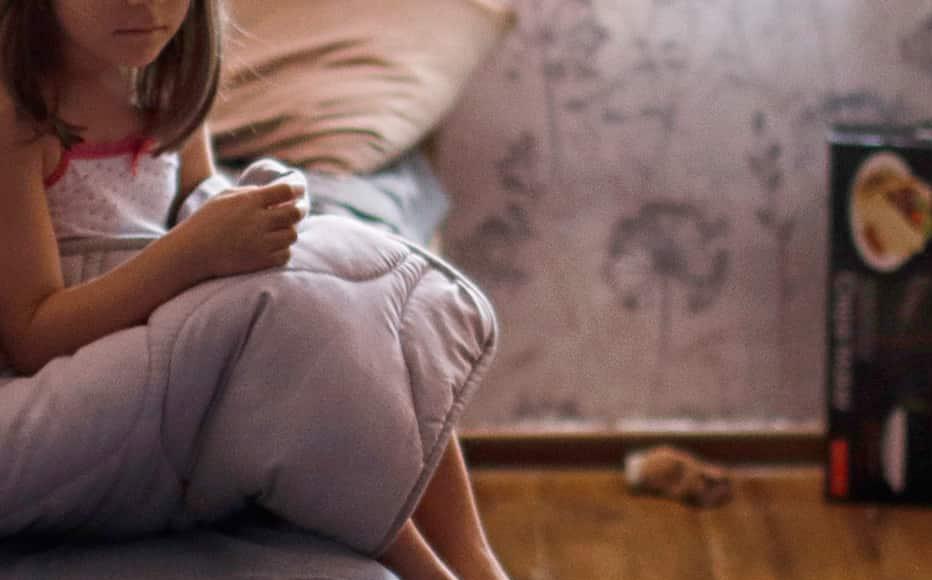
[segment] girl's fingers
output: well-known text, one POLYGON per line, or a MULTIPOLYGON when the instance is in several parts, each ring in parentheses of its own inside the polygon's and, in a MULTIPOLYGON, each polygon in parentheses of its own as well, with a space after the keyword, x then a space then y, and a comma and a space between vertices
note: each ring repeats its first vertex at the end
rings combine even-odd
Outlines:
POLYGON ((286 248, 285 249, 274 252, 269 257, 270 261, 273 266, 283 266, 287 264, 290 259, 291 254, 290 249, 286 248))
POLYGON ((289 228, 301 220, 305 215, 303 210, 294 204, 289 204, 267 209, 266 212, 269 228, 275 230, 289 228))
POLYGON ((254 194, 258 203, 264 208, 278 205, 296 200, 301 195, 303 195, 303 190, 299 191, 290 184, 280 183, 256 189, 254 194))
POLYGON ((267 234, 266 239, 268 246, 271 250, 276 251, 287 248, 297 241, 298 235, 295 230, 290 228, 276 231, 267 234))

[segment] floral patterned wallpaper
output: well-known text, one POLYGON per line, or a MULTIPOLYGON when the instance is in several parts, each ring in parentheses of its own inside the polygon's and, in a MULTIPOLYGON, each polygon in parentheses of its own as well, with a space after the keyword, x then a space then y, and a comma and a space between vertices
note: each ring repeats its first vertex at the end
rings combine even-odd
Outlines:
POLYGON ((467 415, 466 426, 477 429, 598 428, 619 429, 663 426, 776 428, 787 425, 822 425, 825 341, 824 314, 828 214, 826 128, 833 122, 909 122, 932 117, 932 0, 515 0, 520 26, 476 79, 437 137, 438 169, 456 201, 444 234, 448 256, 487 289, 498 309, 503 331, 500 357, 467 415))

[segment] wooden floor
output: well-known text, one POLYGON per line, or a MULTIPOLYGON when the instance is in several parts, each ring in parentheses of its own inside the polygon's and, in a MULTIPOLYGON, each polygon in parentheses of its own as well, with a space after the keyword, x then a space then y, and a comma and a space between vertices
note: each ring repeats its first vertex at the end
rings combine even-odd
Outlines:
POLYGON ((619 470, 511 470, 483 469, 474 470, 475 491, 492 544, 515 580, 868 580, 932 580, 932 509, 837 505, 823 502, 820 470, 799 468, 791 470, 741 471, 736 474, 736 498, 724 507, 704 510, 683 506, 667 500, 630 495, 619 470))

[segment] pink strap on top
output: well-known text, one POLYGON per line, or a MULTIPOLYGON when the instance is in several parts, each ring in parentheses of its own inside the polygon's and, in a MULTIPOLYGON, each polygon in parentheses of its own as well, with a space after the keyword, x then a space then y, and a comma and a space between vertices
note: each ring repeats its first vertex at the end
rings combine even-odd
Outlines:
POLYGON ((43 180, 46 188, 51 187, 63 177, 72 159, 96 159, 132 155, 131 165, 133 174, 136 175, 139 157, 153 147, 155 143, 153 139, 138 135, 132 135, 116 141, 101 143, 86 143, 82 142, 62 151, 58 164, 51 174, 43 180))

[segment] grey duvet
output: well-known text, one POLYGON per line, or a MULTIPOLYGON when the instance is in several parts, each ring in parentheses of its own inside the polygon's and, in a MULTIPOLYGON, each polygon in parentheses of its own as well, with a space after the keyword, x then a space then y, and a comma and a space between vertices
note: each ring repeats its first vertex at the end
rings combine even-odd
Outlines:
MULTIPOLYGON (((49 364, 34 376, 0 379, 0 534, 0 561, 15 562, 18 547, 37 535, 62 539, 135 538, 145 534, 189 530, 203 523, 222 522, 248 509, 259 508, 285 525, 280 533, 325 546, 338 557, 341 549, 378 555, 413 510, 446 445, 452 429, 487 368, 495 351, 496 322, 488 301, 469 281, 434 255, 399 238, 341 217, 315 216, 304 219, 288 267, 213 280, 190 289, 156 309, 146 324, 110 335, 49 364)), ((147 240, 91 240, 62 245, 63 267, 71 284, 101 274, 137 253, 147 240)), ((296 178, 274 166, 257 166, 243 174, 244 182, 296 178)))

